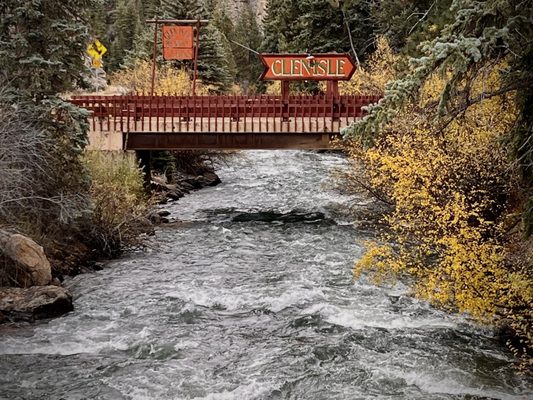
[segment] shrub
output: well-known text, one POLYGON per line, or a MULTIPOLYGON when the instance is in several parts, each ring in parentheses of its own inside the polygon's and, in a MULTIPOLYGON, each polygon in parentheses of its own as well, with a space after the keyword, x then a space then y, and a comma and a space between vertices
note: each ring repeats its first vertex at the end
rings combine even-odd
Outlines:
MULTIPOLYGON (((530 255, 516 253, 516 237, 508 233, 515 226, 518 174, 511 155, 512 150, 505 140, 517 118, 517 113, 512 93, 489 97, 467 107, 460 114, 434 119, 439 97, 447 78, 447 74, 431 76, 426 82, 419 97, 408 102, 374 138, 372 147, 365 147, 363 142, 353 139, 346 147, 352 161, 364 175, 355 180, 378 198, 392 205, 392 210, 384 218, 389 230, 377 242, 369 244, 367 251, 355 267, 355 276, 367 270, 380 282, 403 276, 415 277, 414 293, 446 309, 468 313, 479 321, 507 323, 521 339, 520 346, 512 345, 513 351, 531 365, 528 353, 533 347, 533 280, 530 255)), ((482 74, 471 80, 469 90, 473 97, 498 87, 506 65, 499 63, 485 68, 482 74)), ((379 76, 373 78, 372 82, 382 82, 379 76)), ((381 73, 379 69, 370 67, 376 74, 381 73)), ((352 90, 358 90, 358 85, 353 85, 352 90)))
MULTIPOLYGON (((62 141, 52 135, 40 121, 36 121, 38 115, 27 110, 23 112, 18 109, 24 105, 15 106, 1 101, 0 106, 0 185, 0 224, 7 224, 35 237, 52 232, 71 223, 78 217, 86 204, 86 195, 83 190, 85 185, 79 183, 84 179, 78 160, 68 157, 73 155, 61 151, 66 140, 62 141), (82 177, 70 180, 65 178, 76 172, 82 177), (66 170, 61 174, 57 172, 62 168, 66 170)), ((0 96, 4 99, 9 98, 8 93, 0 90, 0 96)))
POLYGON ((113 256, 126 247, 136 246, 141 244, 139 237, 149 226, 145 218, 147 207, 147 201, 143 186, 143 177, 134 155, 129 153, 117 152, 87 151, 84 156, 84 160, 90 173, 91 179, 90 193, 92 205, 90 225, 85 227, 88 243, 92 248, 97 249, 104 255, 113 256))
POLYGON ((376 51, 370 55, 365 66, 358 68, 352 77, 349 81, 340 81, 339 86, 340 94, 361 95, 382 95, 385 87, 386 83, 393 79, 396 74, 395 67, 400 60, 400 57, 394 54, 389 44, 388 40, 384 37, 378 37, 376 41, 376 51))
MULTIPOLYGON (((172 65, 167 63, 157 67, 154 92, 163 95, 188 95, 192 93, 192 84, 191 73, 184 69, 175 69, 172 65)), ((141 60, 136 60, 133 66, 118 71, 111 75, 110 80, 113 85, 120 86, 125 88, 132 92, 145 93, 150 93, 151 87, 152 65, 151 61, 141 60)), ((203 84, 198 79, 196 87, 196 94, 201 95, 208 94, 211 88, 203 84)))

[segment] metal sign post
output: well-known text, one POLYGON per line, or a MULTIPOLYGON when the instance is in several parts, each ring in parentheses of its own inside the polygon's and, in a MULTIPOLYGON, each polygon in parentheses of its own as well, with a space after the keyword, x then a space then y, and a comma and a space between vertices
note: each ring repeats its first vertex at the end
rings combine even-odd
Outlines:
POLYGON ((151 88, 151 97, 155 96, 154 95, 155 80, 156 72, 156 65, 157 49, 158 25, 158 21, 156 18, 155 22, 154 31, 154 38, 153 59, 152 67, 151 88))
POLYGON ((193 76, 192 93, 194 97, 196 94, 196 83, 198 68, 198 64, 199 44, 200 38, 199 34, 200 28, 200 19, 198 18, 196 25, 196 33, 195 31, 196 41, 194 51, 194 69, 193 76))

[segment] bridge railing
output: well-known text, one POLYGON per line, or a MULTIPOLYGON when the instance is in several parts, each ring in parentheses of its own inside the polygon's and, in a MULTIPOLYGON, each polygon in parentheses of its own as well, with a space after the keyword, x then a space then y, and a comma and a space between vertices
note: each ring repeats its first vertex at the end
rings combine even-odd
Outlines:
POLYGON ((285 99, 280 96, 268 95, 256 95, 238 96, 224 95, 202 96, 166 96, 128 95, 124 96, 74 96, 71 102, 90 111, 91 131, 112 132, 173 132, 177 133, 228 132, 273 132, 288 133, 325 132, 334 133, 364 115, 362 107, 378 101, 380 96, 368 96, 346 95, 339 96, 319 95, 292 95, 285 99))

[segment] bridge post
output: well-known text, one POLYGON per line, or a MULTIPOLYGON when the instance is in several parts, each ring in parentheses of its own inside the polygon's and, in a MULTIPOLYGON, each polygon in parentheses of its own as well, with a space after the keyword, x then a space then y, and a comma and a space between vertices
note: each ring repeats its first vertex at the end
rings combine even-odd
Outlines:
POLYGON ((151 190, 151 150, 136 150, 136 155, 139 165, 142 169, 144 174, 143 173, 144 182, 143 184, 145 191, 150 192, 151 190))
POLYGON ((288 121, 289 119, 289 104, 290 86, 290 82, 287 80, 281 80, 281 97, 283 106, 282 115, 282 121, 288 121))
POLYGON ((333 107, 333 113, 332 118, 335 122, 336 121, 340 120, 340 109, 339 98, 340 94, 339 89, 339 85, 338 81, 327 81, 326 92, 327 95, 332 97, 333 107))

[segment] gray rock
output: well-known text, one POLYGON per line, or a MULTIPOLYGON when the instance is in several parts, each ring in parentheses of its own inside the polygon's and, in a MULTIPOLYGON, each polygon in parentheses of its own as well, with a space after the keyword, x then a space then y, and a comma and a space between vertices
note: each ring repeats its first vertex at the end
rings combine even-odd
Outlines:
POLYGON ((31 321, 58 316, 73 310, 72 297, 69 291, 63 287, 51 286, 35 286, 27 288, 0 288, 0 314, 3 314, 6 320, 15 321, 31 321))
POLYGON ((170 191, 167 194, 166 192, 166 197, 173 200, 178 200, 183 197, 184 197, 184 193, 181 191, 177 189, 170 191))
POLYGON ((205 182, 206 186, 215 186, 221 183, 221 181, 219 177, 214 173, 210 172, 207 172, 203 174, 203 181, 205 182))
POLYGON ((186 181, 180 181, 178 185, 182 191, 183 191, 186 193, 191 192, 189 191, 194 190, 194 186, 193 185, 186 181))
POLYGON ((150 185, 150 187, 152 191, 160 193, 161 192, 166 192, 169 190, 168 185, 157 182, 152 181, 150 185))
POLYGON ((193 189, 200 189, 205 186, 203 182, 202 183, 202 178, 201 176, 197 176, 197 177, 190 178, 183 181, 182 184, 188 185, 192 186, 193 189))
POLYGON ((153 224, 159 224, 161 221, 161 217, 157 211, 151 211, 147 216, 148 220, 153 224))

